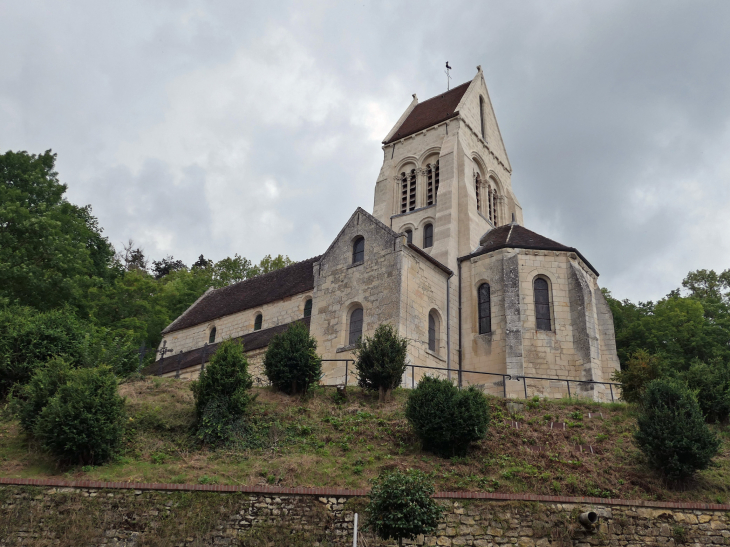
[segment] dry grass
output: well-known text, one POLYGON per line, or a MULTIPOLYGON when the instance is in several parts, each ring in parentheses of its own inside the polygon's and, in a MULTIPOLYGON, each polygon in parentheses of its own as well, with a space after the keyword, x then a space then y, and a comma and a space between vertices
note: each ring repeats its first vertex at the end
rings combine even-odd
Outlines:
POLYGON ((273 484, 285 486, 310 486, 363 487, 384 468, 418 468, 433 474, 439 490, 461 490, 662 499, 689 499, 725 503, 730 491, 730 460, 727 428, 717 428, 725 443, 714 467, 699 474, 696 481, 682 490, 671 490, 645 466, 633 442, 634 415, 631 406, 572 401, 529 401, 517 416, 509 416, 504 400, 491 398, 492 425, 487 438, 473 447, 466 458, 444 459, 422 451, 403 415, 407 391, 396 390, 393 401, 379 406, 376 397, 351 388, 346 401, 339 401, 332 390, 319 389, 305 399, 289 397, 266 388, 254 389, 258 395, 251 417, 251 432, 243 444, 214 450, 199 446, 189 434, 194 424, 193 402, 188 383, 154 378, 120 385, 120 393, 127 398, 129 425, 124 451, 114 463, 92 468, 57 469, 46 455, 19 433, 16 421, 0 422, 0 470, 3 476, 56 476, 121 481, 245 484, 273 484))

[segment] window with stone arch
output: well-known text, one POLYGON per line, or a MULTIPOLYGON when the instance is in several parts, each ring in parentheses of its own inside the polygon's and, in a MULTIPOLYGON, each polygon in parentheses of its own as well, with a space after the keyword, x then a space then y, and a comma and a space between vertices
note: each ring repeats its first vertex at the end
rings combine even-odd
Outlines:
POLYGON ((477 210, 480 212, 484 213, 481 203, 480 197, 480 193, 481 179, 480 175, 477 171, 474 176, 475 190, 477 210))
POLYGON ((400 212, 404 213, 415 210, 416 206, 417 177, 415 168, 409 169, 400 173, 401 189, 401 208, 400 212))
POLYGON ((426 168, 427 182, 427 205, 432 205, 436 203, 437 199, 439 184, 439 160, 436 160, 436 162, 427 164, 426 168))
POLYGON ((487 186, 487 192, 488 214, 488 218, 493 224, 494 222, 493 207, 492 198, 491 200, 492 193, 492 189, 491 184, 487 186))
POLYGON ((404 233, 405 233, 407 241, 408 244, 412 244, 413 240, 413 231, 409 228, 410 229, 406 229, 404 233))
POLYGON ((258 313, 255 318, 254 325, 254 331, 256 331, 261 330, 262 326, 263 317, 261 313, 258 313))
POLYGON ((494 189, 493 189, 491 198, 493 213, 493 223, 495 227, 499 225, 498 222, 497 206, 498 202, 498 196, 496 188, 494 189))
POLYGON ((208 343, 211 344, 215 343, 216 336, 216 332, 217 330, 215 326, 213 326, 210 330, 208 343))
POLYGON ((549 282, 543 277, 536 277, 533 282, 533 287, 535 307, 536 327, 537 330, 548 331, 552 331, 551 308, 551 298, 549 282))
POLYGON ((357 307, 350 312, 348 335, 348 345, 354 345, 359 341, 362 335, 364 316, 362 307, 357 307))
POLYGON ((303 313, 303 317, 308 318, 306 317, 311 317, 312 311, 312 299, 310 298, 306 300, 304 307, 303 313))
POLYGON ((479 285, 478 290, 478 320, 479 334, 491 333, 491 294, 490 285, 486 282, 479 285))
POLYGON ((430 310, 428 318, 428 349, 432 352, 438 354, 439 350, 439 341, 440 323, 438 313, 434 310, 430 310))
POLYGON ((364 237, 360 236, 354 240, 353 244, 352 259, 352 264, 364 262, 364 257, 365 243, 364 237))
POLYGON ((423 248, 429 248, 433 246, 433 225, 429 223, 424 226, 423 244, 423 248))

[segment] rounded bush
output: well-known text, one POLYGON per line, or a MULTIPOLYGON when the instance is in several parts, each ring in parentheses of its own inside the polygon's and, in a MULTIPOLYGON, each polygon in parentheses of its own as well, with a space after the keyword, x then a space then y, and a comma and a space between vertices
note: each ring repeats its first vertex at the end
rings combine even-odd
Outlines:
POLYGON ((207 444, 214 444, 229 441, 231 429, 236 421, 244 417, 247 409, 253 398, 249 391, 254 383, 248 371, 248 362, 243 350, 243 346, 237 341, 225 340, 220 345, 198 379, 191 384, 195 402, 195 408, 198 425, 198 437, 207 444))
POLYGON ((377 327, 373 337, 367 337, 361 338, 354 351, 356 358, 355 366, 358 374, 358 385, 364 389, 379 392, 380 400, 384 400, 389 392, 399 385, 406 369, 407 339, 400 337, 394 327, 389 324, 382 324, 377 327))
POLYGON ((301 322, 294 322, 284 332, 274 336, 270 342, 264 358, 264 367, 266 376, 277 389, 291 395, 300 392, 306 393, 310 386, 317 383, 322 376, 321 359, 316 353, 317 343, 310 335, 307 326, 301 322))
POLYGON ((396 539, 401 546, 403 539, 413 539, 420 534, 428 534, 436 530, 444 509, 436 503, 432 497, 435 487, 429 476, 420 471, 411 469, 405 472, 397 471, 387 471, 374 480, 369 503, 366 509, 366 526, 373 529, 382 540, 396 539))
POLYGON ((473 386, 461 391, 448 380, 429 377, 425 377, 411 393, 406 404, 406 417, 421 441, 425 449, 444 456, 464 455, 472 442, 482 439, 486 434, 489 422, 489 412, 487 400, 477 388, 473 386))
POLYGON ((20 389, 18 400, 18 411, 21 427, 27 432, 32 433, 38 417, 53 396, 55 396, 59 388, 67 382, 73 369, 71 365, 63 358, 57 357, 49 361, 45 366, 38 368, 28 383, 20 389))
POLYGON ((123 433, 124 400, 117 394, 117 378, 109 367, 75 369, 69 371, 66 383, 62 384, 40 413, 34 427, 34 434, 43 445, 47 449, 63 463, 72 464, 99 464, 109 460, 116 451, 122 439, 123 433))
POLYGON ((636 443, 645 455, 650 465, 662 473, 671 481, 681 481, 690 477, 698 470, 707 468, 718 450, 720 442, 706 424, 695 394, 682 382, 675 380, 655 380, 648 385, 642 400, 642 406, 637 422, 638 428, 635 434, 636 443))

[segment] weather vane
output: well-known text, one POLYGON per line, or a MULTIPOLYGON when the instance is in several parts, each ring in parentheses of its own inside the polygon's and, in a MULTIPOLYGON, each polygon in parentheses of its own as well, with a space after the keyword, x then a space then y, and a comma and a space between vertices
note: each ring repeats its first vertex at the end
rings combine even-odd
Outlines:
POLYGON ((449 72, 451 69, 447 60, 445 67, 446 66, 445 74, 447 75, 447 92, 450 88, 450 81, 451 77, 449 73, 449 72))

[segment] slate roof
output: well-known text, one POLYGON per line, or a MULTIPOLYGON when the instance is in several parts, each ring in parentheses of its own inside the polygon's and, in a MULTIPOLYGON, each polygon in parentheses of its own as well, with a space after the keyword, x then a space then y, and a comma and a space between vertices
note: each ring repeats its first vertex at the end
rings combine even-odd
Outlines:
MULTIPOLYGON (((172 353, 163 360, 162 367, 159 366, 159 360, 148 366, 144 372, 151 374, 159 375, 178 370, 178 360, 180 371, 193 366, 200 365, 203 359, 203 351, 205 350, 205 362, 209 362, 210 358, 215 352, 219 346, 220 342, 212 344, 208 344, 205 348, 198 348, 181 353, 176 352, 174 347, 170 346, 172 353)), ((242 342, 246 352, 266 347, 274 335, 284 332, 288 328, 291 323, 284 324, 253 332, 233 339, 242 342)), ((308 330, 310 326, 311 317, 307 317, 299 320, 305 324, 308 330)))
POLYGON ((320 256, 316 256, 281 269, 215 290, 206 293, 179 317, 164 329, 161 333, 166 334, 259 306, 301 293, 312 290, 314 286, 313 264, 319 260, 320 256))
POLYGON ((443 94, 439 95, 418 103, 391 138, 382 144, 388 144, 442 122, 454 117, 459 114, 456 108, 472 81, 469 81, 450 90, 443 94))
POLYGON ((587 266, 598 276, 598 272, 576 248, 566 246, 543 236, 515 223, 511 223, 488 231, 480 240, 480 245, 475 251, 459 260, 463 260, 505 248, 515 248, 539 250, 571 252, 576 253, 587 266))

